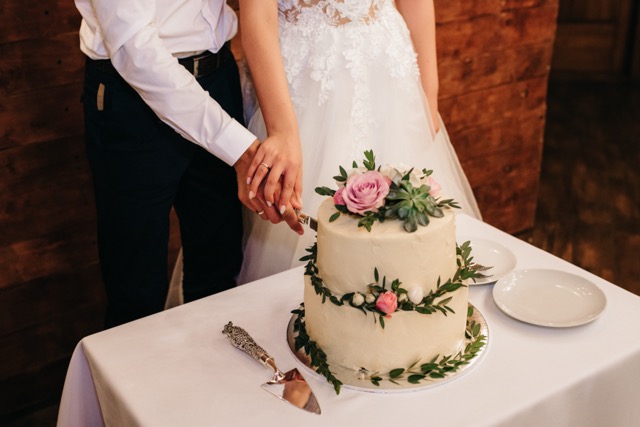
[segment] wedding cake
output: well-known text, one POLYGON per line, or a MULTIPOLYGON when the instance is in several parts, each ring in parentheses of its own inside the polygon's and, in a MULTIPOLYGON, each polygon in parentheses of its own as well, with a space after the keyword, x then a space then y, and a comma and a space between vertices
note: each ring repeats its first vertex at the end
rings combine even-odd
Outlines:
POLYGON ((299 331, 296 347, 305 349, 317 371, 325 376, 338 390, 342 382, 332 374, 338 369, 378 385, 385 379, 396 383, 403 379, 415 384, 425 379, 443 376, 466 363, 483 343, 468 344, 468 289, 464 283, 475 276, 470 264, 470 250, 468 243, 458 248, 456 241, 454 208, 458 207, 455 201, 439 197, 440 188, 427 170, 417 171, 403 165, 376 166, 373 152, 366 152, 364 165, 348 171, 340 166, 337 191, 324 187, 316 189, 318 193, 332 197, 323 202, 318 213, 317 243, 308 250, 304 292, 304 308, 296 312, 300 315, 296 327, 299 331))

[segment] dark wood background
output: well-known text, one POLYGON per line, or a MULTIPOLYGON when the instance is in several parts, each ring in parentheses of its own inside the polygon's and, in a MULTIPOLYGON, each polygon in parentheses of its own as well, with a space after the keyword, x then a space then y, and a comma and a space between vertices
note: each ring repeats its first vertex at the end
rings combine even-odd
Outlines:
POLYGON ((441 0, 436 2, 440 87, 440 112, 475 193, 485 221, 511 233, 529 228, 533 225, 537 195, 545 118, 547 82, 552 54, 558 8, 558 0, 478 0, 471 2, 454 2, 441 0))
POLYGON ((561 0, 560 5, 557 34, 556 52, 553 62, 553 71, 565 76, 578 72, 591 74, 591 76, 605 78, 612 75, 618 75, 631 73, 636 76, 640 76, 640 43, 638 21, 640 10, 637 0, 561 0))
MULTIPOLYGON (((42 0, 35 3, 16 0, 5 0, 0 8, 0 199, 0 421, 58 402, 70 356, 79 339, 101 329, 106 298, 100 282, 95 237, 95 216, 90 176, 85 156, 81 103, 83 57, 78 46, 79 15, 71 1, 42 0)), ((546 96, 558 11, 558 0, 482 0, 455 2, 436 0, 441 88, 441 113, 473 186, 486 221, 513 234, 533 227, 538 190, 546 107, 546 96)), ((632 12, 631 0, 568 0, 559 8, 572 23, 583 2, 609 5, 581 17, 587 26, 605 14, 610 27, 588 27, 606 34, 599 43, 610 43, 599 50, 598 59, 607 52, 628 51, 629 45, 622 35, 626 13, 632 12)), ((559 69, 578 63, 565 55, 583 51, 569 47, 572 43, 592 44, 590 40, 576 41, 583 33, 591 37, 592 32, 563 29, 562 59, 554 60, 559 69)), ((607 68, 598 72, 618 72, 629 56, 613 54, 607 68)), ((178 231, 173 229, 171 259, 176 258, 178 231)))

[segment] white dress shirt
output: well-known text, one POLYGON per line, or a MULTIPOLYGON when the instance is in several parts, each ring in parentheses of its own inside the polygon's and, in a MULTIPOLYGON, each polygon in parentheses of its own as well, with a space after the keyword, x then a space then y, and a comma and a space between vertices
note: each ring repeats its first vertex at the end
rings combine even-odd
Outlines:
POLYGON ((192 74, 179 64, 175 56, 180 53, 209 50, 216 53, 237 32, 237 17, 224 0, 75 0, 75 4, 83 18, 80 30, 80 48, 91 59, 110 59, 114 67, 161 119, 185 138, 201 146, 228 164, 232 166, 256 138, 239 123, 230 117, 200 86, 192 74))

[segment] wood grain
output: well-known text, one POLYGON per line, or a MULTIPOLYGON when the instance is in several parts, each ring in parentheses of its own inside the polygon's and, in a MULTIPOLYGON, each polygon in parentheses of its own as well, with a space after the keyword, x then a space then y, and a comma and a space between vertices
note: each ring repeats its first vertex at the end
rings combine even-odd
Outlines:
POLYGON ((0 93, 3 97, 78 83, 82 75, 84 63, 84 56, 80 51, 77 31, 65 33, 54 35, 45 39, 30 39, 0 45, 0 55, 2 59, 0 63, 0 93))
POLYGON ((604 78, 615 75, 619 77, 633 74, 632 62, 634 57, 633 46, 640 45, 640 33, 634 33, 634 27, 638 25, 638 18, 634 16, 634 9, 639 15, 637 3, 632 0, 567 0, 560 2, 558 22, 558 37, 556 43, 557 54, 554 56, 553 67, 556 71, 568 74, 575 73, 590 77, 604 78))
POLYGON ((72 1, 43 0, 36 2, 17 0, 3 0, 0 10, 0 45, 23 40, 43 40, 70 32, 77 32, 80 26, 81 18, 72 1))

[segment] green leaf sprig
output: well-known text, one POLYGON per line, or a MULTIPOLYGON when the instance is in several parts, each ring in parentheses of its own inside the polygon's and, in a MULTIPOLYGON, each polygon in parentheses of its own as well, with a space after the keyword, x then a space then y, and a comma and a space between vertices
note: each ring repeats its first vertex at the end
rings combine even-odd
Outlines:
POLYGON ((333 384, 336 394, 340 393, 342 383, 331 371, 327 362, 327 357, 323 350, 319 348, 315 342, 311 340, 307 333, 304 318, 305 310, 302 304, 300 309, 293 310, 292 313, 296 315, 294 322, 294 331, 295 335, 294 342, 294 347, 296 352, 302 349, 310 358, 310 364, 318 373, 326 378, 329 383, 333 384))
MULTIPOLYGON (((374 385, 379 386, 381 381, 386 380, 396 384, 403 379, 412 384, 419 384, 424 380, 445 378, 446 376, 456 372, 465 365, 469 364, 472 359, 476 357, 486 344, 486 336, 481 333, 481 324, 471 319, 475 309, 470 305, 467 311, 467 321, 465 331, 465 338, 469 341, 463 350, 453 355, 442 356, 438 355, 428 362, 423 364, 418 365, 419 361, 414 362, 410 367, 393 369, 386 374, 382 375, 378 373, 365 375, 374 385)), ((362 373, 366 373, 366 370, 361 370, 362 373)))

